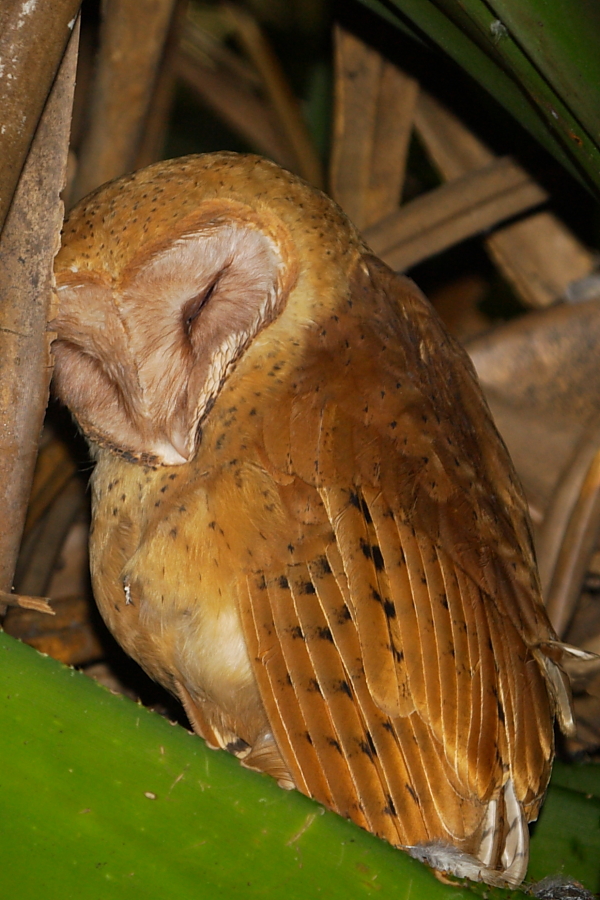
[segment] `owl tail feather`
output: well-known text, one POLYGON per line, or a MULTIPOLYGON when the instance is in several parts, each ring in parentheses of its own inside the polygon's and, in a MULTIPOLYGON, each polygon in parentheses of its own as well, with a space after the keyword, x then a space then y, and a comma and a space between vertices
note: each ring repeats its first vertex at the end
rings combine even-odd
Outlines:
POLYGON ((470 879, 501 887, 517 887, 526 875, 529 851, 529 831, 522 807, 516 796, 512 780, 508 779, 503 788, 500 798, 490 801, 482 831, 480 844, 476 857, 444 841, 435 841, 403 847, 406 852, 430 866, 442 880, 446 880, 445 876, 470 879))
POLYGON ((579 680, 593 677, 600 668, 600 656, 592 652, 558 641, 547 640, 540 644, 534 651, 545 675, 554 701, 556 713, 561 730, 567 737, 574 736, 576 728, 572 711, 571 680, 575 679, 579 680))

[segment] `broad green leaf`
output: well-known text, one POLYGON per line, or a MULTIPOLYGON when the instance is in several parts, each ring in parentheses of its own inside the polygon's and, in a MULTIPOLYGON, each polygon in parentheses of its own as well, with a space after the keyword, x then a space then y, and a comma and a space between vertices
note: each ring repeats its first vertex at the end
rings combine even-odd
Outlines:
MULTIPOLYGON (((560 786, 562 773, 558 768, 545 802, 531 842, 530 861, 528 879, 539 880, 549 874, 564 875, 577 880, 594 892, 600 892, 600 766, 588 766, 584 781, 594 785, 594 793, 575 790, 560 786)), ((573 767, 575 778, 566 780, 575 780, 584 772, 573 767)))
MULTIPOLYGON (((0 811, 0 835, 4 852, 0 880, 4 897, 44 896, 44 900, 125 900, 142 897, 147 900, 235 897, 342 898, 393 896, 395 900, 467 900, 477 895, 498 898, 523 895, 519 892, 493 891, 483 886, 449 887, 438 882, 426 867, 295 792, 282 791, 269 777, 246 771, 228 754, 208 750, 201 740, 124 697, 113 695, 82 675, 0 633, 0 811)), ((559 766, 532 843, 531 879, 557 873, 569 874, 597 890, 600 861, 600 807, 599 768, 559 766)))
MULTIPOLYGON (((125 698, 113 695, 82 675, 0 633, 0 776, 2 865, 0 871, 3 898, 43 897, 47 900, 140 900, 283 897, 287 899, 391 897, 397 900, 466 900, 474 895, 469 887, 444 886, 421 864, 298 793, 281 790, 271 778, 243 770, 229 754, 209 750, 200 739, 125 698)), ((510 897, 510 893, 485 890, 486 896, 510 897)))
POLYGON ((565 166, 591 188, 600 190, 600 125, 597 111, 600 91, 600 55, 597 50, 600 39, 600 5, 580 0, 461 0, 363 0, 361 1, 405 31, 415 30, 426 35, 450 56, 493 96, 543 145, 565 166))

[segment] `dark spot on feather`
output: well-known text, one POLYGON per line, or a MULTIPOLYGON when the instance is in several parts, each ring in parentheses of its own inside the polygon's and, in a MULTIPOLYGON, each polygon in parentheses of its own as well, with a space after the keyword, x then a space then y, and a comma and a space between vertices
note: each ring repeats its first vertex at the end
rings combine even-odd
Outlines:
POLYGON ((251 416, 255 416, 256 414, 256 408, 253 407, 249 412, 250 417, 251 416))
POLYGON ((244 752, 248 750, 249 744, 241 738, 238 738, 234 741, 228 742, 226 745, 226 750, 232 754, 237 755, 244 752))
POLYGON ((406 783, 405 785, 406 789, 416 804, 419 805, 418 797, 414 789, 410 784, 406 783))
POLYGON ((317 680, 318 679, 313 678, 309 680, 309 691, 314 692, 318 692, 316 693, 322 694, 322 692, 319 684, 317 680))
POLYGON ((392 420, 390 423, 390 427, 391 429, 395 429, 397 426, 397 422, 396 420, 392 420))
POLYGON ((440 597, 440 602, 443 607, 447 610, 449 609, 449 604, 446 593, 443 593, 440 597))
POLYGON ((114 482, 110 481, 107 488, 107 491, 111 491, 112 490, 114 486, 114 482))
POLYGON ((159 507, 161 505, 161 501, 159 500, 154 503, 155 508, 156 507, 159 507))
POLYGON ((178 533, 177 529, 178 528, 174 527, 170 530, 170 536, 173 536, 171 537, 176 538, 178 533))
POLYGON ((395 805, 391 797, 392 796, 387 795, 386 799, 387 801, 386 805, 383 809, 383 813, 386 815, 393 816, 395 817, 397 815, 395 805))
POLYGON ((505 714, 502 703, 501 702, 499 698, 497 700, 498 715, 500 722, 504 725, 506 720, 505 719, 505 714))
POLYGON ((226 436, 224 432, 223 434, 220 435, 215 444, 216 450, 220 450, 221 449, 226 436))
POLYGON ((394 656, 396 662, 401 663, 404 659, 404 653, 402 650, 398 650, 395 646, 392 646, 391 650, 392 649, 394 656))
POLYGON ((285 590, 289 588, 289 583, 287 577, 283 574, 278 580, 278 585, 280 589, 285 590))
POLYGON ((428 464, 429 460, 429 457, 425 456, 424 455, 421 459, 424 464, 428 464))
POLYGON ((338 682, 336 689, 341 692, 347 695, 348 697, 352 698, 352 694, 350 686, 346 680, 342 680, 338 682))
POLYGON ((394 729, 392 723, 388 720, 387 720, 382 723, 382 727, 387 731, 392 734, 394 733, 394 729))
POLYGON ((351 505, 358 509, 360 509, 360 502, 359 497, 357 493, 353 491, 350 491, 349 498, 351 505))
MULTIPOLYGON (((161 493, 165 493, 168 488, 168 485, 164 485, 160 490, 161 493)), ((123 498, 121 499, 124 499, 124 495, 123 498)))
POLYGON ((286 672, 285 679, 285 685, 289 687, 293 687, 293 683, 290 675, 289 672, 286 672))
POLYGON ((175 480, 177 478, 177 474, 176 473, 172 473, 169 475, 169 479, 171 480, 175 480))
POLYGON ((318 627, 316 630, 316 634, 320 639, 329 641, 329 642, 333 643, 333 637, 329 627, 324 627, 318 627))
POLYGON ((351 614, 347 604, 344 603, 340 609, 338 613, 338 624, 343 624, 350 620, 351 620, 351 614))
POLYGON ((258 590, 265 590, 267 587, 267 585, 264 574, 262 574, 256 583, 258 590))
POLYGON ((288 544, 287 548, 289 552, 290 553, 294 553, 295 549, 294 545, 290 543, 291 544, 288 544))
POLYGON ((184 505, 180 505, 178 509, 179 512, 182 513, 186 512, 186 508, 184 505))
POLYGON ((115 506, 115 508, 113 508, 113 513, 112 511, 113 516, 117 516, 118 512, 118 510, 115 506))
POLYGON ((300 586, 300 593, 307 595, 312 595, 316 593, 314 585, 310 582, 303 582, 300 586))
POLYGON ((367 740, 359 740, 358 743, 360 748, 362 752, 369 756, 370 759, 373 759, 377 754, 376 748, 373 741, 371 734, 366 730, 365 736, 367 740))
POLYGON ((342 752, 341 747, 339 743, 336 739, 332 738, 328 738, 327 740, 329 745, 335 748, 340 754, 341 756, 342 752))
POLYGON ((126 494, 122 494, 121 497, 121 501, 123 501, 123 503, 126 499, 126 494))
POLYGON ((369 745, 366 740, 357 740, 358 745, 361 751, 371 759, 373 759, 373 754, 369 745))
POLYGON ((387 600, 383 603, 385 615, 390 619, 394 619, 396 616, 396 609, 394 604, 391 600, 387 600))
POLYGON ((303 632, 300 626, 297 625, 290 628, 290 633, 292 638, 296 639, 305 640, 303 632))
POLYGON ((208 527, 213 530, 217 529, 216 528, 216 521, 214 520, 210 522, 209 521, 208 527))
POLYGON ((118 612, 120 612, 120 606, 116 603, 114 603, 114 609, 118 612))
POLYGON ((313 741, 311 736, 309 732, 307 730, 305 733, 305 737, 309 744, 313 745, 313 741))
POLYGON ((382 598, 378 591, 376 589, 372 588, 371 589, 371 593, 372 599, 379 603, 382 603, 382 598))
POLYGON ((327 559, 325 556, 320 556, 316 561, 315 566, 317 570, 317 574, 322 577, 331 574, 332 572, 331 568, 327 559))
POLYGON ((382 571, 384 568, 384 562, 382 554, 380 549, 378 545, 372 545, 371 550, 373 562, 377 571, 382 571))

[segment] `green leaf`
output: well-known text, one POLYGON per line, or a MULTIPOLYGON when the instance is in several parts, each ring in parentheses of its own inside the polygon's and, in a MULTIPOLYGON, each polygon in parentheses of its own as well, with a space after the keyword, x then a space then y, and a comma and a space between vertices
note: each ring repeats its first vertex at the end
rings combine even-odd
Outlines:
POLYGON ((551 786, 532 838, 528 879, 538 880, 550 874, 566 875, 579 881, 594 892, 600 891, 600 765, 570 766, 555 764, 551 786))
MULTIPOLYGON (((466 900, 474 895, 470 887, 453 888, 439 883, 426 867, 298 793, 281 790, 270 777, 246 771, 228 754, 209 750, 200 739, 123 697, 113 695, 84 676, 0 633, 0 713, 3 737, 0 752, 1 839, 3 856, 0 880, 5 898, 44 896, 44 900, 111 900, 151 900, 234 897, 345 898, 385 897, 466 900)), ((485 891, 487 896, 506 897, 510 893, 485 891)))
POLYGON ((597 112, 600 92, 600 6, 583 0, 459 0, 361 0, 368 6, 404 30, 416 27, 447 53, 510 112, 521 124, 565 166, 591 188, 600 190, 600 126, 597 112))
MULTIPOLYGON (((42 893, 45 900, 111 900, 150 900, 233 897, 340 898, 392 897, 396 900, 466 900, 477 895, 492 898, 524 896, 519 892, 497 891, 481 885, 447 886, 438 882, 425 866, 294 791, 282 791, 270 777, 246 771, 228 754, 209 750, 200 739, 122 696, 116 696, 79 673, 0 633, 0 782, 3 897, 31 897, 42 893)), ((559 872, 578 878, 591 890, 599 887, 600 845, 600 767, 557 767, 553 784, 532 841, 531 879, 559 872)))

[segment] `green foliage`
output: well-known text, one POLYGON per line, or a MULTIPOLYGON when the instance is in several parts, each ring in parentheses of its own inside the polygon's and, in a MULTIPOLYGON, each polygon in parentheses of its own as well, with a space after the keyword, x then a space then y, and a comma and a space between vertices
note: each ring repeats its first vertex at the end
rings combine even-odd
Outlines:
MULTIPOLYGON (((124 697, 115 696, 82 675, 0 633, 0 714, 3 736, 0 753, 1 838, 4 852, 0 883, 5 897, 31 897, 41 894, 47 900, 165 899, 286 896, 286 900, 311 897, 348 898, 392 896, 397 900, 422 897, 431 900, 464 900, 475 895, 502 898, 517 892, 491 891, 480 886, 454 888, 440 884, 423 865, 297 793, 283 791, 268 777, 246 771, 228 754, 208 750, 201 740, 124 697)), ((589 767, 572 770, 558 769, 557 786, 551 789, 548 805, 532 843, 532 873, 535 879, 556 871, 575 875, 592 888, 598 888, 600 851, 600 771, 589 767)))
POLYGON ((42 897, 46 900, 104 900, 241 897, 332 898, 392 897, 465 900, 473 894, 468 887, 457 889, 440 884, 424 866, 296 792, 282 791, 271 778, 243 770, 229 754, 208 750, 201 740, 146 709, 107 691, 82 675, 0 633, 0 714, 2 725, 0 772, 2 863, 0 882, 3 897, 42 897))
POLYGON ((425 35, 432 40, 483 86, 544 146, 596 193, 600 188, 600 55, 597 50, 600 39, 600 5, 584 0, 418 0, 361 0, 365 4, 414 37, 425 35))

